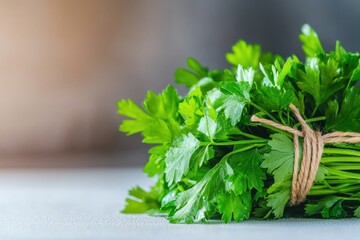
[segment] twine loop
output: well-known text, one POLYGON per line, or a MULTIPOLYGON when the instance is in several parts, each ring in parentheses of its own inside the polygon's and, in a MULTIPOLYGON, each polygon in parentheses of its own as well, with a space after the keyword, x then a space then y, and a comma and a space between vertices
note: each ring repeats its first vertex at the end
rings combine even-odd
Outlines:
POLYGON ((291 127, 283 125, 267 119, 260 118, 254 115, 250 119, 254 122, 262 123, 290 133, 294 135, 293 144, 294 142, 294 164, 292 180, 292 186, 290 204, 293 205, 298 205, 304 201, 314 182, 319 165, 323 152, 324 145, 327 143, 360 143, 360 133, 350 132, 334 132, 322 135, 320 131, 314 131, 306 122, 302 117, 298 109, 292 104, 290 104, 290 108, 301 125, 302 129, 301 131, 291 127), (303 144, 302 159, 299 165, 300 160, 299 137, 303 137, 303 144), (300 170, 298 169, 300 164, 300 170))

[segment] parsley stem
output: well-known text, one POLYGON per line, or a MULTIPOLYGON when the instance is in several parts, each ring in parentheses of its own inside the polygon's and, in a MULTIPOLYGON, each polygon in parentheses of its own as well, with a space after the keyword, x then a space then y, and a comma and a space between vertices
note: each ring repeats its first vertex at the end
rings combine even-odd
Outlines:
MULTIPOLYGON (((320 121, 326 120, 326 117, 325 116, 321 116, 319 117, 311 118, 304 121, 307 123, 315 122, 320 121)), ((297 123, 293 126, 297 127, 301 125, 300 123, 297 123)))
POLYGON ((358 198, 344 197, 343 199, 347 201, 360 201, 360 199, 358 198))
MULTIPOLYGON (((324 148, 324 154, 336 154, 343 155, 356 156, 360 157, 360 151, 349 149, 332 148, 324 148)), ((358 160, 359 162, 359 159, 358 160)))
MULTIPOLYGON (((339 165, 341 164, 335 166, 331 166, 332 169, 339 170, 351 170, 349 171, 354 170, 352 171, 360 170, 360 165, 358 162, 357 164, 353 164, 347 165, 343 164, 339 165)), ((358 160, 359 162, 359 159, 358 160)))
POLYGON ((310 196, 327 195, 335 194, 340 193, 347 194, 353 192, 359 191, 360 189, 360 187, 358 186, 351 186, 343 187, 340 189, 333 190, 328 188, 329 187, 323 186, 327 188, 319 189, 313 189, 313 187, 307 195, 310 196))
POLYGON ((258 136, 243 132, 241 130, 237 129, 236 134, 244 136, 249 138, 256 139, 262 139, 266 140, 263 138, 258 136))
POLYGON ((334 143, 333 145, 339 148, 349 149, 353 149, 359 151, 360 151, 360 145, 357 146, 352 144, 350 145, 349 145, 345 143, 334 143))
POLYGON ((253 102, 250 102, 250 106, 251 105, 260 111, 264 113, 275 122, 279 123, 278 120, 269 113, 264 109, 258 105, 253 102))
POLYGON ((211 143, 211 145, 218 146, 236 145, 250 144, 253 143, 266 143, 269 141, 267 140, 257 139, 253 139, 251 140, 243 140, 235 141, 219 142, 215 142, 211 143))
POLYGON ((255 144, 241 148, 237 149, 226 154, 222 159, 222 160, 225 159, 229 158, 231 155, 242 152, 252 149, 253 148, 262 147, 266 144, 255 144))
POLYGON ((290 122, 290 117, 289 108, 287 108, 287 115, 286 113, 287 117, 287 123, 289 126, 290 122))
POLYGON ((342 184, 346 183, 355 184, 360 184, 360 180, 352 179, 326 179, 326 182, 330 184, 342 184))
POLYGON ((339 163, 339 165, 343 163, 359 163, 360 161, 359 157, 345 157, 339 156, 337 157, 322 157, 321 162, 322 163, 326 164, 329 163, 339 163))
POLYGON ((311 115, 311 117, 314 117, 316 112, 318 109, 319 105, 316 105, 316 106, 313 111, 311 115))
POLYGON ((280 119, 282 124, 285 125, 286 125, 286 124, 282 116, 282 111, 278 111, 278 115, 280 119))
POLYGON ((360 181, 360 174, 349 172, 338 170, 331 168, 325 168, 328 170, 329 174, 345 177, 352 179, 359 179, 360 181))
POLYGON ((260 123, 262 127, 266 128, 275 132, 277 132, 285 135, 289 137, 289 138, 293 138, 293 134, 290 133, 283 130, 281 130, 277 128, 273 127, 269 125, 263 124, 260 123))
POLYGON ((350 194, 353 192, 358 192, 360 189, 360 185, 350 183, 340 184, 336 186, 335 187, 331 186, 325 182, 324 184, 313 185, 309 193, 307 194, 310 196, 323 195, 340 193, 349 195, 350 194))

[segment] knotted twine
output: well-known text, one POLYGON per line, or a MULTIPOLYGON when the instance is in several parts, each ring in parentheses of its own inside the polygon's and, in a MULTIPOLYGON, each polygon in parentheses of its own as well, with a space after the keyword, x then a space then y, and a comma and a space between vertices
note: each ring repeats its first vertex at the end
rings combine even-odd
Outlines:
POLYGON ((250 118, 254 122, 262 123, 290 133, 294 135, 294 164, 292 180, 292 186, 290 204, 293 205, 297 205, 301 203, 305 200, 307 194, 312 186, 315 179, 316 175, 323 152, 324 144, 329 143, 360 143, 360 133, 350 132, 338 132, 338 131, 322 135, 320 131, 314 131, 306 122, 302 117, 298 109, 292 104, 290 104, 290 108, 301 125, 302 131, 275 122, 267 119, 260 118, 254 115, 250 118), (299 158, 300 160, 299 151, 299 137, 303 137, 303 145, 302 160, 300 166, 300 172, 299 169, 299 158))

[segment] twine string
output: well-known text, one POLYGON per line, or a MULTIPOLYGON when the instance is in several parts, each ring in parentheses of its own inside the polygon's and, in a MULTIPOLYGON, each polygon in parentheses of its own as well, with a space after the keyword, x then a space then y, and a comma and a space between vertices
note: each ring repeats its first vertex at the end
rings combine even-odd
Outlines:
POLYGON ((301 115, 298 109, 292 104, 290 104, 290 108, 301 125, 301 131, 291 127, 283 125, 267 119, 257 117, 254 114, 251 119, 254 122, 265 124, 290 133, 294 135, 294 164, 292 180, 292 186, 290 204, 293 205, 298 205, 304 201, 314 182, 323 152, 324 145, 327 143, 360 143, 360 133, 352 132, 340 132, 336 131, 322 135, 320 131, 314 131, 306 122, 301 115), (300 156, 299 137, 303 137, 303 144, 302 159, 300 164, 300 156))

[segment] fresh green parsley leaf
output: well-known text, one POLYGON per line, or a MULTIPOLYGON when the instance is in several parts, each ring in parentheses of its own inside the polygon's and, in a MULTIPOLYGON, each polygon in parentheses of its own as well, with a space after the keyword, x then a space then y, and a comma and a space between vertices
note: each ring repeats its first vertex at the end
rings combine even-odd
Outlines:
POLYGON ((262 191, 264 185, 264 181, 266 178, 265 174, 260 166, 262 159, 260 154, 257 149, 254 149, 243 152, 237 154, 233 154, 229 159, 229 165, 234 169, 234 174, 229 179, 232 184, 232 189, 236 195, 240 195, 247 191, 254 189, 258 191, 262 191))
POLYGON ((283 134, 278 133, 271 135, 271 140, 267 143, 271 148, 271 152, 264 155, 264 160, 261 165, 262 168, 266 168, 268 173, 273 175, 276 183, 285 179, 285 178, 293 173, 294 163, 294 144, 290 138, 283 134))
POLYGON ((192 58, 188 58, 187 63, 188 67, 192 70, 183 69, 185 68, 180 68, 176 70, 174 75, 175 79, 175 82, 180 84, 184 84, 189 88, 190 88, 197 84, 202 78, 207 77, 208 73, 208 69, 205 67, 201 66, 201 65, 196 59, 192 58))
POLYGON ((225 184, 224 180, 227 176, 232 174, 232 169, 223 158, 218 164, 208 171, 202 179, 191 188, 185 191, 178 194, 175 201, 176 208, 174 212, 169 216, 170 222, 184 222, 189 223, 202 221, 210 217, 214 213, 215 209, 214 203, 215 203, 217 194, 221 194, 225 188, 225 184))
POLYGON ((254 71, 251 67, 247 69, 245 69, 240 65, 238 65, 236 79, 239 82, 247 82, 250 86, 250 88, 253 84, 255 72, 254 71))
POLYGON ((279 60, 277 58, 275 61, 274 65, 269 65, 271 64, 266 65, 269 67, 265 68, 263 64, 260 63, 260 69, 264 76, 263 82, 264 86, 272 86, 281 89, 284 83, 284 81, 286 77, 290 71, 294 61, 290 58, 289 57, 282 67, 279 60), (271 69, 267 69, 271 67, 271 69))
POLYGON ((240 65, 245 68, 247 68, 251 67, 254 69, 258 69, 260 59, 261 55, 261 49, 260 45, 251 45, 242 40, 239 40, 232 48, 233 52, 231 53, 227 53, 226 56, 227 61, 232 64, 236 66, 240 65))
POLYGON ((160 208, 160 204, 159 199, 160 198, 159 193, 158 185, 157 183, 154 187, 153 186, 149 192, 148 192, 139 187, 134 188, 129 191, 129 196, 126 200, 126 205, 124 209, 123 208, 122 213, 143 213, 151 211, 155 211, 159 209, 160 208))
POLYGON ((128 135, 131 135, 140 132, 144 131, 144 129, 146 129, 148 122, 152 120, 152 117, 148 114, 146 113, 131 100, 122 100, 117 103, 118 109, 118 113, 125 116, 132 118, 134 119, 132 120, 124 120, 122 124, 120 126, 120 131, 128 133, 128 135))
POLYGON ((348 79, 350 78, 350 81, 355 82, 360 79, 358 76, 358 70, 356 70, 359 66, 359 61, 360 57, 359 53, 355 53, 347 52, 341 45, 339 41, 336 42, 336 47, 335 51, 331 52, 330 55, 333 58, 338 62, 341 69, 341 78, 348 79))
POLYGON ((288 91, 284 90, 280 90, 275 87, 269 86, 261 85, 256 93, 256 98, 257 104, 262 106, 265 109, 270 111, 275 109, 279 111, 279 110, 288 109, 289 105, 295 100, 295 95, 293 91, 289 90, 288 91))
POLYGON ((172 119, 170 119, 167 123, 165 120, 159 119, 151 119, 153 120, 149 121, 147 127, 144 129, 143 134, 144 138, 143 141, 144 143, 155 144, 166 144, 171 142, 179 136, 180 136, 180 128, 179 124, 176 120, 172 119))
POLYGON ((354 81, 359 81, 360 79, 360 65, 358 65, 358 66, 353 72, 351 76, 351 79, 349 80, 354 81))
POLYGON ((291 193, 291 179, 289 175, 288 176, 288 177, 276 182, 272 185, 269 187, 267 191, 269 195, 267 197, 267 206, 271 208, 271 212, 272 212, 275 218, 280 218, 283 216, 285 208, 287 205, 290 199, 291 193))
POLYGON ((178 115, 179 96, 175 88, 171 86, 168 86, 162 93, 158 94, 155 93, 151 91, 148 92, 146 96, 145 100, 143 104, 144 108, 146 109, 148 114, 155 118, 160 119, 167 120, 172 119, 176 119, 178 115))
POLYGON ((196 59, 190 57, 187 59, 187 63, 188 67, 200 76, 206 76, 208 73, 208 68, 201 65, 196 59))
POLYGON ((303 44, 303 49, 307 57, 315 57, 319 54, 325 53, 324 52, 324 51, 321 43, 316 32, 307 24, 304 24, 302 28, 302 34, 299 35, 300 40, 303 44))
POLYGON ((347 215, 346 211, 343 209, 342 204, 343 201, 342 198, 335 196, 331 196, 323 198, 315 203, 310 204, 306 204, 305 210, 305 214, 309 216, 311 216, 319 214, 324 218, 335 218, 346 217, 347 215))
POLYGON ((193 170, 197 173, 197 169, 205 164, 211 159, 214 157, 215 153, 214 147, 209 145, 211 144, 207 144, 207 145, 199 147, 194 153, 192 156, 191 160, 193 164, 191 165, 193 166, 192 169, 193 170))
POLYGON ((248 219, 250 216, 252 208, 252 200, 250 192, 246 192, 238 196, 231 192, 229 193, 218 194, 217 199, 219 211, 222 215, 222 220, 226 223, 230 222, 232 220, 236 220, 234 221, 240 222, 241 220, 248 219))
POLYGON ((358 218, 360 218, 360 205, 359 208, 358 206, 354 212, 354 216, 358 218))
POLYGON ((315 107, 319 106, 327 100, 346 85, 340 81, 335 81, 335 79, 339 73, 338 65, 331 59, 325 62, 321 61, 317 58, 309 58, 306 63, 304 71, 300 69, 298 71, 298 80, 297 84, 300 89, 304 92, 308 93, 314 98, 315 102, 315 107))
POLYGON ((179 112, 184 120, 187 127, 193 128, 197 128, 197 124, 199 123, 200 119, 204 114, 204 109, 202 93, 200 88, 195 88, 179 105, 179 112))
POLYGON ((155 146, 151 148, 150 147, 149 153, 150 155, 148 163, 145 165, 144 170, 148 175, 150 177, 163 173, 165 169, 165 155, 168 150, 168 146, 166 145, 158 145, 160 146, 155 146))
POLYGON ((200 145, 200 141, 195 138, 193 134, 189 133, 188 135, 182 135, 181 139, 179 139, 175 146, 172 147, 167 151, 165 160, 166 166, 166 171, 165 169, 166 176, 166 180, 169 185, 179 182, 182 178, 189 170, 189 166, 191 158, 193 154, 197 149, 200 145))
POLYGON ((207 136, 209 141, 212 141, 213 137, 214 138, 217 128, 217 124, 207 113, 205 116, 201 118, 199 123, 198 130, 200 132, 207 136))
POLYGON ((223 111, 226 117, 226 118, 230 119, 233 126, 240 122, 242 117, 244 108, 246 104, 250 102, 250 85, 246 82, 223 82, 220 87, 220 91, 218 90, 211 92, 210 100, 211 100, 214 107, 218 112, 223 111))
POLYGON ((335 118, 331 118, 326 121, 326 129, 334 131, 358 131, 360 128, 360 87, 355 87, 351 88, 346 92, 339 112, 335 118))
POLYGON ((120 131, 126 132, 130 135, 141 132, 144 137, 143 143, 169 143, 180 134, 180 127, 177 121, 178 115, 179 96, 176 90, 172 86, 168 86, 163 92, 159 94, 149 91, 143 104, 144 110, 139 107, 131 100, 122 100, 118 102, 118 113, 131 118, 130 120, 124 120, 120 127, 120 131))

